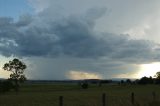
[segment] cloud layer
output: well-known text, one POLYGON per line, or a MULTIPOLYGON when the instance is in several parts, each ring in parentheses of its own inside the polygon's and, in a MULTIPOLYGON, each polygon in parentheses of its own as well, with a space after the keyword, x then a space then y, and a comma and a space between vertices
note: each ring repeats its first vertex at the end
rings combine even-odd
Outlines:
POLYGON ((16 22, 13 21, 13 19, 5 17, 0 18, 0 46, 1 54, 5 56, 12 56, 10 55, 17 56, 27 57, 34 56, 44 56, 50 57, 61 56, 65 56, 81 58, 107 58, 117 60, 134 62, 153 61, 159 58, 159 45, 155 43, 146 40, 142 40, 132 39, 127 35, 120 34, 120 35, 104 32, 106 33, 96 32, 94 29, 96 19, 97 19, 104 14, 104 9, 91 9, 87 15, 79 16, 79 17, 71 15, 71 16, 63 18, 52 20, 48 20, 42 16, 44 18, 38 17, 34 17, 28 15, 19 17, 21 18, 16 22))

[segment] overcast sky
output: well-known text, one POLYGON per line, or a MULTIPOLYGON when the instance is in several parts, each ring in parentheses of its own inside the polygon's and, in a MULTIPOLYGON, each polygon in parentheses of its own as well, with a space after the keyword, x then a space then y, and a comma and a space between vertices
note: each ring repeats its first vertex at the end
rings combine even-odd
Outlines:
MULTIPOLYGON (((4 63, 16 57, 19 58, 26 63, 28 67, 26 71, 27 77, 31 79, 72 79, 95 78, 101 78, 105 79, 114 78, 137 78, 141 77, 147 73, 152 73, 152 70, 145 70, 151 72, 145 72, 144 66, 149 66, 155 63, 160 66, 160 29, 160 0, 0 0, 0 57, 1 59, 0 64, 2 68, 4 63)), ((7 77, 8 74, 1 69, 0 77, 7 77)), ((159 67, 154 70, 159 71, 160 67, 159 67)))

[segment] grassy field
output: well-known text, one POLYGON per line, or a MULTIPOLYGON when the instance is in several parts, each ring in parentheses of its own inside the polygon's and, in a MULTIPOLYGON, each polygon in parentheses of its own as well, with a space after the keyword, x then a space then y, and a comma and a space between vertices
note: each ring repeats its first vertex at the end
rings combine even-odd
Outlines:
POLYGON ((59 106, 58 104, 58 100, 59 96, 63 96, 64 98, 64 106, 102 106, 102 93, 106 93, 106 98, 107 106, 133 106, 131 103, 131 92, 135 92, 135 102, 136 102, 134 106, 160 106, 160 85, 128 85, 124 86, 116 85, 104 85, 101 87, 99 87, 95 85, 90 85, 88 89, 82 89, 77 85, 79 84, 35 84, 29 85, 25 84, 24 86, 23 84, 20 91, 17 95, 16 93, 12 91, 4 94, 0 94, 0 106, 59 106), (156 100, 153 100, 152 92, 155 91, 156 93, 156 100))

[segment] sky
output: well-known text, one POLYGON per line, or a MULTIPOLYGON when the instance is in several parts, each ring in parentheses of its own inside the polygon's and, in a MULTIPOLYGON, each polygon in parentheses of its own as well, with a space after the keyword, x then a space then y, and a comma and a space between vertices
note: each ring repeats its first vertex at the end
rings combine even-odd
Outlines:
MULTIPOLYGON (((27 78, 32 79, 58 80, 67 79, 91 79, 130 78, 139 78, 145 76, 154 76, 155 72, 160 71, 160 29, 160 0, 0 0, 0 66, 3 67, 3 64, 14 58, 18 58, 27 64, 27 69, 25 72, 27 78)), ((10 75, 1 68, 0 73, 0 78, 6 78, 10 75)))

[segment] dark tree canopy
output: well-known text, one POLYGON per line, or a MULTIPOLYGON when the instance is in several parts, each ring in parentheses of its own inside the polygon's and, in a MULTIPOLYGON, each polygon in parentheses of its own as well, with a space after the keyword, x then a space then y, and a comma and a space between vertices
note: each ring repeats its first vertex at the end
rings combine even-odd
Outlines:
POLYGON ((24 76, 24 71, 27 67, 25 64, 18 59, 14 58, 16 59, 12 59, 14 60, 7 62, 9 63, 5 63, 3 69, 11 72, 10 77, 9 79, 13 81, 15 83, 16 89, 18 88, 19 84, 17 83, 21 82, 20 83, 25 81, 26 79, 25 74, 24 76))
POLYGON ((160 79, 160 72, 157 72, 155 76, 157 79, 160 79))
POLYGON ((141 78, 138 82, 140 84, 153 84, 154 83, 154 79, 151 77, 152 76, 148 77, 145 76, 141 78))

